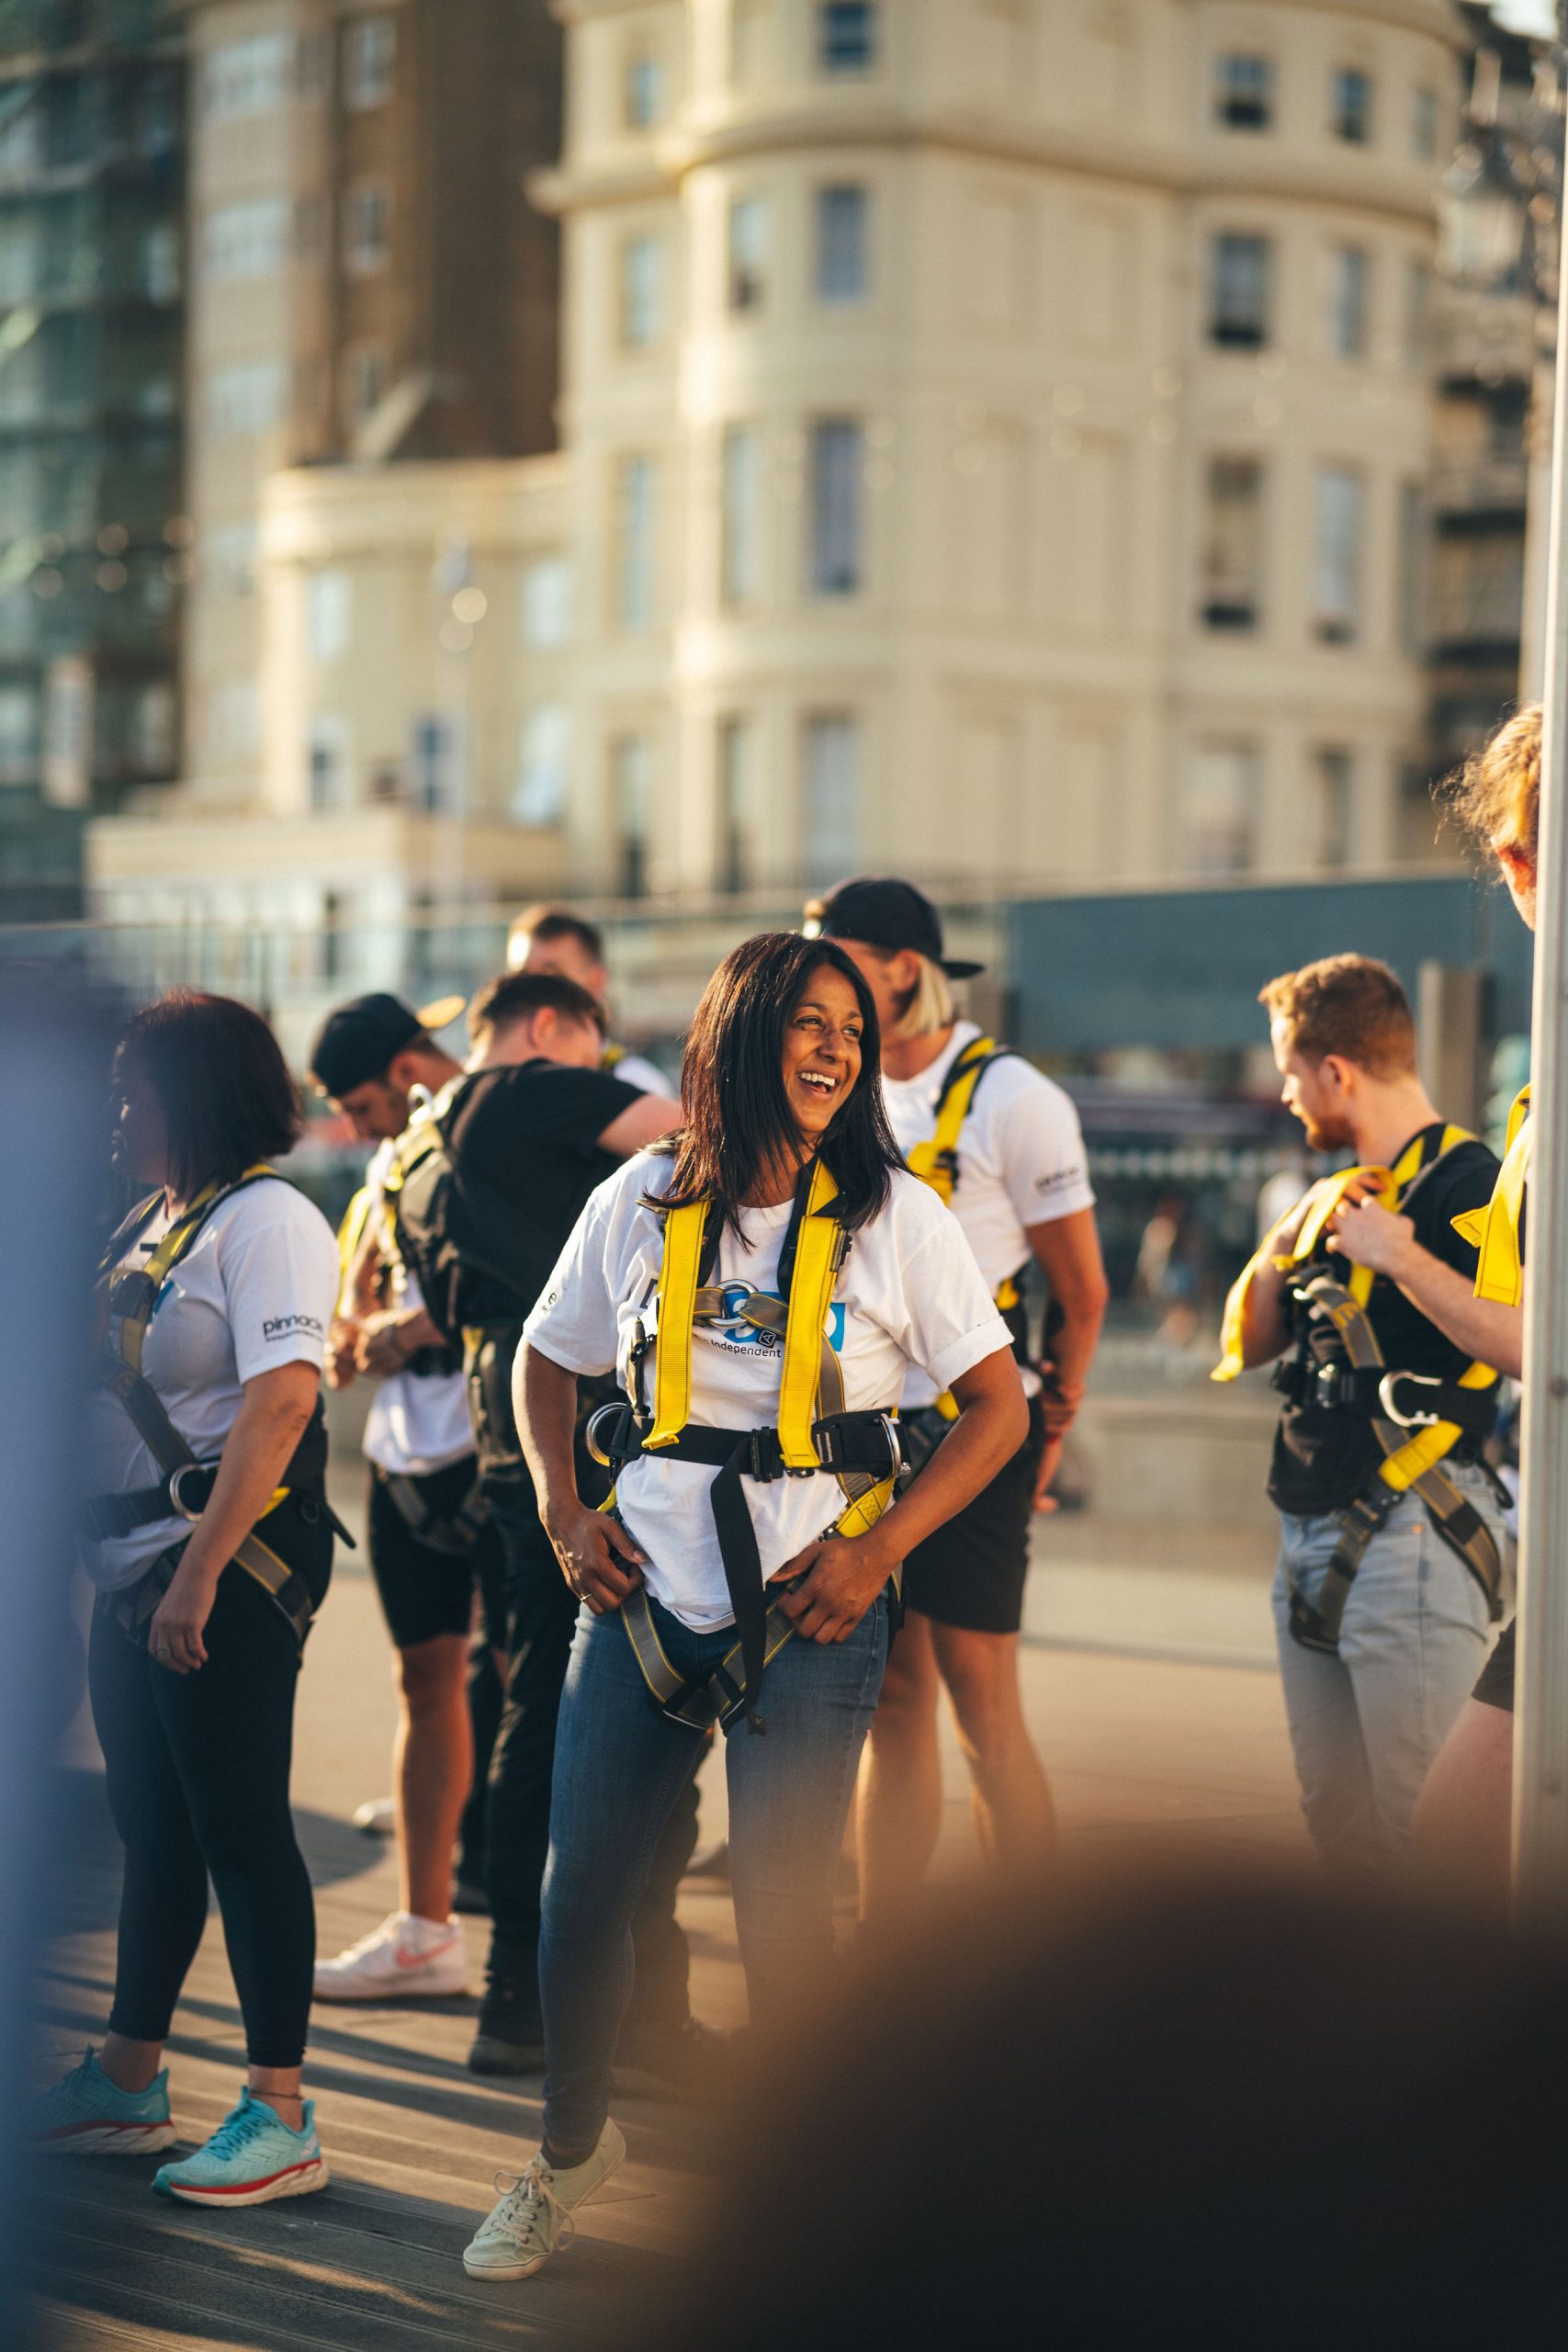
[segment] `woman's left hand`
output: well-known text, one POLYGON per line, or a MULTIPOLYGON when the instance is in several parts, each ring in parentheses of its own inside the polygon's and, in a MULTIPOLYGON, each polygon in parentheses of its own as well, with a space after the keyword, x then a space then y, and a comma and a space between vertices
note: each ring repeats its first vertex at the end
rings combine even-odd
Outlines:
POLYGON ((213 1606, 216 1581, 181 1563, 152 1618, 148 1635, 149 1653, 153 1662, 182 1675, 198 1670, 208 1661, 203 1634, 213 1606))
POLYGON ((807 1546, 780 1571, 781 1578, 805 1577, 795 1590, 775 1596, 798 1635, 824 1644, 843 1642, 866 1615, 888 1578, 892 1564, 870 1535, 852 1540, 831 1536, 807 1546))

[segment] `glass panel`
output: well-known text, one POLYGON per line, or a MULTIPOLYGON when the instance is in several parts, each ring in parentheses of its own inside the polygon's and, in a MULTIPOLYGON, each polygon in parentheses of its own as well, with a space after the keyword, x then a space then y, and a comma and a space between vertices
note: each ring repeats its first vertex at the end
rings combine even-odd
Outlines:
POLYGON ((826 419, 818 421, 811 429, 809 584, 818 594, 852 594, 862 586, 862 526, 863 428, 857 420, 826 419))
POLYGON ((760 584, 761 437, 755 426, 740 424, 725 428, 722 451, 721 599, 728 605, 744 605, 755 597, 760 584))
POLYGON ((766 294, 767 238, 768 213, 764 198, 751 196, 736 199, 729 207, 728 225, 728 302, 729 309, 739 312, 761 308, 766 294))
POLYGON ((1206 487, 1200 605, 1201 618, 1208 628, 1250 631, 1258 625, 1261 601, 1262 546, 1262 467, 1253 458, 1215 458, 1209 465, 1206 487))
POLYGON ((863 300, 868 284, 867 233, 869 206, 866 189, 854 185, 820 188, 817 199, 817 294, 825 303, 854 303, 863 300))
POLYGON ((806 726, 802 800, 803 879, 808 888, 827 888, 856 869, 861 858, 859 721, 852 713, 833 713, 810 716, 806 726))
POLYGON ((869 71, 874 62, 875 40, 875 10, 869 0, 826 0, 818 9, 818 53, 820 69, 827 74, 860 74, 869 71))
POLYGON ((1219 61, 1217 111, 1219 121, 1230 129, 1258 130, 1268 129, 1272 119, 1273 68, 1270 59, 1253 54, 1230 54, 1219 61))
POLYGON ((1212 246, 1211 341, 1223 346, 1258 349, 1268 342, 1269 328, 1269 289, 1271 250, 1269 241, 1261 235, 1227 232, 1216 236, 1212 246))
POLYGON ((1359 623, 1363 496, 1362 477, 1347 468, 1326 467, 1318 470, 1315 487, 1315 528, 1314 617, 1316 636, 1325 643, 1349 643, 1356 638, 1359 623))

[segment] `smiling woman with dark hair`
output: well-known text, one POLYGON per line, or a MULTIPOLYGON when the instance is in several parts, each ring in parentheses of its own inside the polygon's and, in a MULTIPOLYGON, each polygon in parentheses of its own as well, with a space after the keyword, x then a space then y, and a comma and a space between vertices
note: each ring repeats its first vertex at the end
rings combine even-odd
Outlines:
POLYGON ((516 2280, 537 2269, 559 2244, 568 2218, 620 2163, 625 2142, 607 2114, 611 2059, 628 1988, 628 1927, 661 1825, 694 1769, 694 1743, 716 1721, 727 1735, 732 1887, 753 2018, 772 2023, 820 1976, 831 1955, 831 1879, 887 1649, 889 1586, 906 1552, 965 1503, 1018 1448, 1028 1417, 1011 1345, 956 1222, 900 1161, 880 1102, 876 1008, 863 979, 837 947, 789 934, 764 934, 735 949, 705 991, 683 1057, 682 1131, 633 1159, 593 1193, 526 1327, 515 1385, 518 1420, 547 1531, 568 1583, 581 1600, 558 1726, 539 1966, 547 2056, 544 2144, 483 2224, 464 2257, 473 2276, 516 2280), (892 1417, 911 1363, 954 1391, 961 1418, 931 1469, 895 1503, 897 1442, 892 1417), (596 1514, 578 1498, 571 1448, 578 1378, 614 1370, 626 1397, 595 1416, 590 1437, 618 1467, 615 1510, 596 1514))
POLYGON ((267 1023, 235 1000, 177 990, 135 1015, 123 1032, 114 1070, 117 1159, 147 1194, 105 1252, 98 1295, 104 1345, 85 1430, 83 1556, 96 1592, 89 1680, 111 1812, 126 1851, 116 1979, 107 2038, 39 2103, 35 2143, 52 2152, 145 2154, 175 2138, 162 2053, 215 1888, 244 2025, 250 2075, 239 2104, 198 2152, 157 2174, 160 2194, 226 2210, 320 2188, 327 2175, 300 2081, 314 1951, 313 1898, 288 1807, 291 1731, 301 1644, 329 1579, 333 1543, 319 1384, 339 1273, 334 1238, 318 1210, 264 1163, 299 1135, 299 1101, 267 1023))

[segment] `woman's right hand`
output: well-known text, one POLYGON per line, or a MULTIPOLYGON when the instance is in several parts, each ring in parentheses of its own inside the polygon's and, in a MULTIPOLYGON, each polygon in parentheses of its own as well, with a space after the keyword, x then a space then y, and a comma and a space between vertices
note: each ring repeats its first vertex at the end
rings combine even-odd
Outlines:
POLYGON ((568 1585, 597 1616, 617 1608, 643 1583, 641 1569, 647 1558, 624 1527, 613 1517, 576 1502, 546 1516, 544 1522, 568 1585))

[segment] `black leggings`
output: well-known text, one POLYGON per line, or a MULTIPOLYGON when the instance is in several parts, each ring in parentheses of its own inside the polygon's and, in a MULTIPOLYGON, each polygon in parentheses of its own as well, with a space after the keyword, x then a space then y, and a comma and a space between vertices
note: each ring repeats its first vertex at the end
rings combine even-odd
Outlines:
MULTIPOLYGON (((131 1638, 100 1603, 92 1624, 88 1671, 93 1715, 106 1763, 108 1804, 126 1853, 111 2030, 133 2040, 162 2043, 205 1928, 209 1878, 216 1892, 253 2066, 298 2066, 304 2053, 315 1954, 314 1900, 296 1838, 288 1794, 299 1645, 276 1604, 243 1569, 231 1563, 223 1570, 204 1636, 209 1659, 197 1672, 183 1676, 151 1662, 143 1638, 131 1638)), ((333 1533, 324 1521, 303 1524, 297 1507, 287 1503, 268 1526, 269 1543, 303 1575, 318 1605, 330 1577, 333 1533)))

